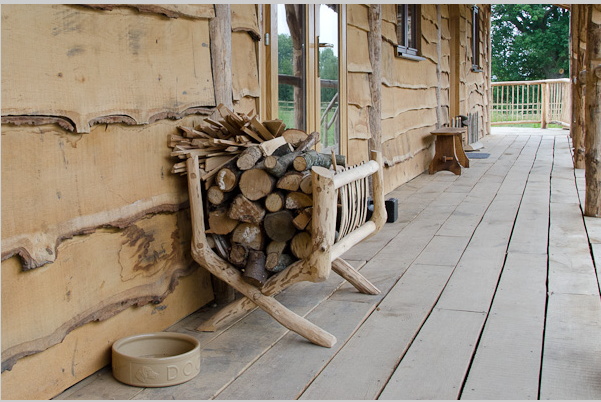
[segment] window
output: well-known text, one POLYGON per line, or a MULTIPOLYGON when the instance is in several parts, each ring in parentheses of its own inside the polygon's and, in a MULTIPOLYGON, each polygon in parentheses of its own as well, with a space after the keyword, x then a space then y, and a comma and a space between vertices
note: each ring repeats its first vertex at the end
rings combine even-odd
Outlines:
POLYGON ((421 33, 421 29, 420 25, 421 19, 421 10, 419 4, 399 4, 397 7, 397 38, 398 42, 397 51, 397 56, 414 58, 419 60, 423 59, 419 55, 420 51, 421 33))
POLYGON ((482 72, 479 62, 480 46, 480 33, 479 14, 479 10, 477 6, 473 6, 472 9, 472 71, 477 72, 482 72))

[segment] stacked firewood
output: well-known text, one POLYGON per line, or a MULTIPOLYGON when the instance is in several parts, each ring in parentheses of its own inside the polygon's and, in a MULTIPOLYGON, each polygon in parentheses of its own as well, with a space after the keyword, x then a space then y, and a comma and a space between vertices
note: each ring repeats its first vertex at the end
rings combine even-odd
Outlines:
MULTIPOLYGON (((171 137, 172 156, 198 155, 205 191, 205 215, 207 219, 207 237, 213 239, 217 253, 242 271, 244 279, 257 286, 262 286, 271 274, 279 272, 297 260, 307 258, 311 252, 311 225, 313 201, 312 194, 311 167, 318 166, 329 168, 334 165, 345 165, 344 156, 322 154, 311 149, 319 140, 319 134, 315 132, 309 135, 303 131, 294 129, 285 130, 282 121, 259 122, 257 118, 235 113, 220 105, 219 110, 223 119, 216 121, 205 119, 205 123, 196 128, 180 127, 183 133, 182 140, 171 137)), ((185 162, 176 164, 172 171, 176 173, 185 173, 185 162)))

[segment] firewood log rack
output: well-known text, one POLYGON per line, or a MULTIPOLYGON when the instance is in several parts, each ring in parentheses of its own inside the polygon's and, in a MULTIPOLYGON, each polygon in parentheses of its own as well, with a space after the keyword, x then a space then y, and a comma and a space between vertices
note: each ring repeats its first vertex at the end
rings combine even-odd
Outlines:
MULTIPOLYGON (((344 278, 359 291, 366 294, 380 294, 379 290, 340 256, 354 245, 378 232, 386 222, 386 212, 383 192, 382 161, 380 152, 372 151, 368 162, 358 166, 337 172, 320 167, 313 167, 311 172, 313 188, 312 252, 309 258, 295 262, 284 270, 274 275, 260 288, 246 282, 239 270, 216 254, 208 244, 205 232, 203 204, 198 156, 191 156, 186 160, 192 225, 192 241, 191 250, 194 260, 214 275, 237 290, 244 296, 226 306, 201 325, 197 330, 202 331, 213 331, 241 317, 258 306, 287 328, 297 333, 313 343, 325 347, 332 347, 336 342, 336 337, 290 310, 276 300, 273 296, 295 283, 303 281, 318 282, 326 280, 332 270, 344 278), (363 180, 365 184, 368 176, 372 176, 372 182, 374 209, 371 219, 360 225, 340 239, 336 240, 336 219, 338 191, 343 188, 358 187, 357 182, 363 180)), ((351 207, 345 212, 351 215, 355 213, 351 207)))

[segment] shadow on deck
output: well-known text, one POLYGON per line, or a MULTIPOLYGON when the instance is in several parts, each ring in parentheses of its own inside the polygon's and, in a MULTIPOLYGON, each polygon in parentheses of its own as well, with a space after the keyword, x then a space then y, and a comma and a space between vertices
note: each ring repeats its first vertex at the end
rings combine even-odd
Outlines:
POLYGON ((481 140, 488 159, 474 159, 460 177, 448 172, 424 173, 387 195, 399 199, 399 220, 388 224, 375 236, 357 245, 343 256, 383 292, 377 296, 362 295, 335 274, 326 283, 297 283, 276 297, 285 305, 336 336, 339 342, 331 349, 318 347, 286 329, 258 309, 231 326, 214 333, 198 333, 193 330, 217 309, 204 308, 169 329, 194 335, 201 343, 202 370, 197 378, 181 385, 164 388, 135 388, 116 382, 108 367, 67 390, 55 399, 480 399, 601 399, 601 303, 597 270, 601 261, 601 219, 583 219, 580 198, 584 193, 584 173, 572 168, 568 130, 555 130, 494 128, 492 135, 481 140))

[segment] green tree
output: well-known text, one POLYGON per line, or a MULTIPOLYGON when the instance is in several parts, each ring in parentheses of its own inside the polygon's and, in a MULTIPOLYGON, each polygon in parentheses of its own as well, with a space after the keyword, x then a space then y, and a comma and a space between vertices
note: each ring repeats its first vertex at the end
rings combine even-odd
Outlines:
MULTIPOLYGON (((290 35, 282 34, 278 34, 278 74, 293 75, 293 65, 292 67, 293 54, 292 39, 290 35)), ((293 87, 290 85, 278 85, 279 99, 282 101, 293 101, 293 87)))
MULTIPOLYGON (((324 79, 333 80, 338 80, 338 59, 331 48, 327 48, 320 52, 319 62, 320 78, 324 79)), ((328 102, 334 97, 338 90, 334 88, 322 88, 321 101, 324 102, 328 102)))
POLYGON ((524 4, 494 4, 492 8, 492 81, 512 81, 563 78, 569 75, 569 11, 556 6, 548 5, 524 4))

